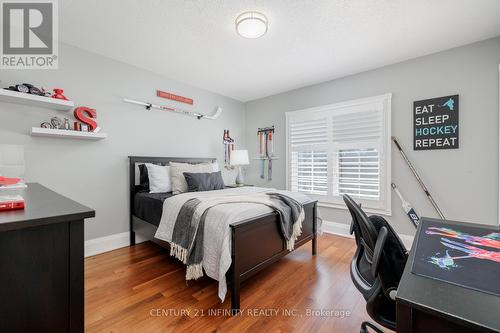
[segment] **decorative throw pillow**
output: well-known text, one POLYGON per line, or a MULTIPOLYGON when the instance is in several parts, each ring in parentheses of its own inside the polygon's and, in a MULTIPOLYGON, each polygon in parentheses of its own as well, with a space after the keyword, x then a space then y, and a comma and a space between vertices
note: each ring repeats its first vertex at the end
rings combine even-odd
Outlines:
POLYGON ((147 168, 144 164, 140 164, 139 166, 138 164, 139 174, 139 181, 138 188, 139 192, 148 192, 150 191, 149 184, 149 180, 147 168))
POLYGON ((224 189, 224 184, 220 170, 216 172, 208 173, 194 173, 184 172, 183 174, 186 180, 189 192, 206 191, 224 189))
POLYGON ((172 185, 172 190, 173 194, 183 193, 188 191, 188 186, 185 178, 183 174, 184 172, 195 173, 208 173, 213 172, 215 166, 211 163, 192 164, 186 163, 180 163, 170 162, 170 174, 172 185))
POLYGON ((170 166, 164 166, 148 163, 145 164, 147 169, 149 182, 149 189, 150 189, 149 193, 163 193, 172 191, 172 187, 170 175, 170 166))

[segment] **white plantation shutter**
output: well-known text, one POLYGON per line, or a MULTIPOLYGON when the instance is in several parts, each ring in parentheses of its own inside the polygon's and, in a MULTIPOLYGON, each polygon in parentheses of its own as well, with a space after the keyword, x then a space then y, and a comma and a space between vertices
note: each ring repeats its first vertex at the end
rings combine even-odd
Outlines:
POLYGON ((319 118, 321 119, 309 120, 303 120, 291 121, 289 125, 290 141, 291 147, 299 149, 308 147, 309 148, 316 146, 326 145, 328 141, 328 137, 327 118, 319 118))
POLYGON ((378 109, 372 109, 363 111, 337 114, 332 114, 332 125, 334 158, 335 164, 333 167, 334 171, 334 194, 338 196, 346 194, 356 198, 378 200, 380 197, 380 148, 383 137, 383 121, 382 110, 378 109))
POLYGON ((343 208, 342 195, 347 194, 353 197, 365 207, 375 211, 390 214, 390 115, 390 106, 391 94, 380 96, 287 113, 287 186, 291 191, 304 192, 324 203, 343 208))
POLYGON ((337 188, 336 192, 339 195, 347 194, 354 197, 369 199, 380 199, 380 156, 378 151, 374 149, 348 149, 346 150, 339 150, 337 153, 338 168, 337 179, 337 188))
POLYGON ((291 190, 297 192, 301 192, 313 194, 324 195, 328 195, 328 184, 327 153, 326 151, 316 151, 312 150, 310 151, 298 151, 292 152, 291 174, 292 180, 291 190))
POLYGON ((333 142, 348 142, 365 140, 381 140, 383 132, 382 111, 374 109, 376 110, 372 110, 349 113, 343 113, 338 115, 334 114, 332 116, 332 122, 333 142))
POLYGON ((328 130, 327 117, 311 120, 301 120, 291 121, 289 125, 289 142, 292 149, 291 164, 290 163, 292 184, 291 185, 292 191, 321 195, 327 195, 328 191, 327 147, 328 141, 328 130))

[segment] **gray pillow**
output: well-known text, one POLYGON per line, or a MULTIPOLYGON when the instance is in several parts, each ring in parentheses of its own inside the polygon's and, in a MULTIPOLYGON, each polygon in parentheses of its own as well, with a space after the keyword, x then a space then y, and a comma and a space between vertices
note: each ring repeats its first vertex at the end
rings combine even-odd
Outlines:
POLYGON ((208 191, 215 190, 224 189, 224 183, 221 175, 221 171, 216 172, 208 173, 194 173, 184 172, 183 174, 187 183, 189 192, 204 191, 208 191))

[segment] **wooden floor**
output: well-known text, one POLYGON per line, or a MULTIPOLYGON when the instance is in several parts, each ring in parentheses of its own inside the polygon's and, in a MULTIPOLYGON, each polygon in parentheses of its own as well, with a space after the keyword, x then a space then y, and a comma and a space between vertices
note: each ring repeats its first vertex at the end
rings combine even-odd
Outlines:
POLYGON ((85 259, 85 332, 326 332, 359 332, 359 324, 368 318, 365 309, 365 302, 350 280, 349 264, 355 249, 354 240, 331 235, 324 235, 319 237, 319 254, 312 257, 310 243, 306 244, 271 267, 257 274, 255 278, 242 284, 241 298, 242 314, 234 317, 229 316, 230 298, 229 292, 224 303, 220 303, 217 296, 217 283, 207 277, 185 284, 185 267, 167 254, 165 250, 149 242, 91 257, 85 259), (331 310, 330 313, 307 313, 308 310, 331 310))

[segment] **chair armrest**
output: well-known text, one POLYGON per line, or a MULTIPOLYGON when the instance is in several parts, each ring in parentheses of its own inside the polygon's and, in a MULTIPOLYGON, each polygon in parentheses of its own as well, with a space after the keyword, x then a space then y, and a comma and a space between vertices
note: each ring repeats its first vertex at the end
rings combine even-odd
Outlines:
POLYGON ((379 232, 378 235, 374 250, 373 255, 371 270, 372 275, 374 278, 377 276, 379 267, 380 260, 382 256, 384 246, 387 238, 388 232, 387 228, 386 227, 382 227, 379 232))

